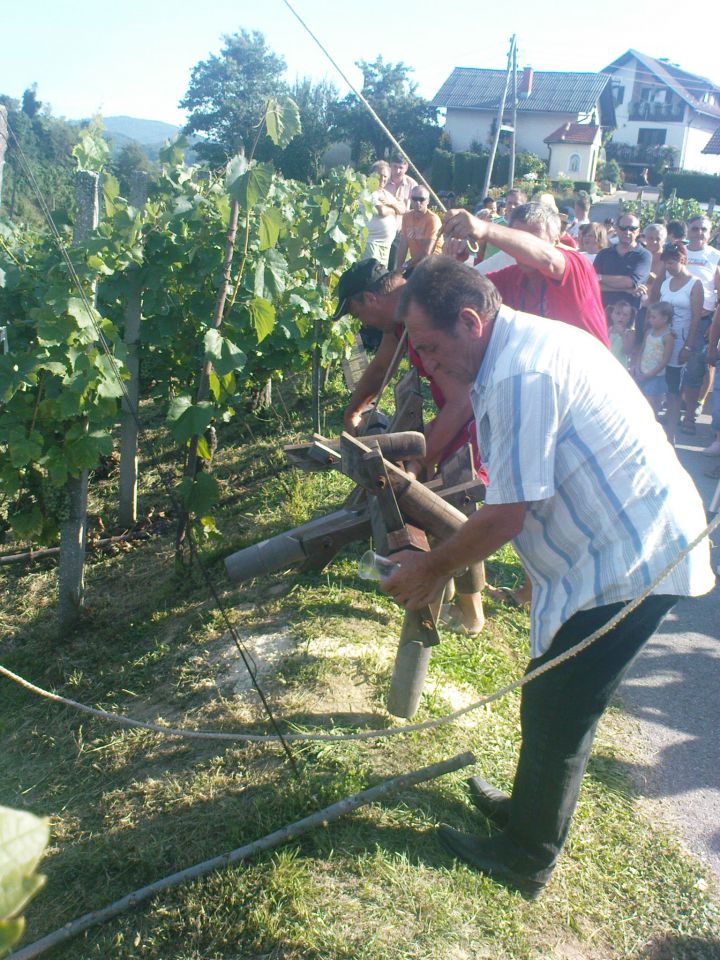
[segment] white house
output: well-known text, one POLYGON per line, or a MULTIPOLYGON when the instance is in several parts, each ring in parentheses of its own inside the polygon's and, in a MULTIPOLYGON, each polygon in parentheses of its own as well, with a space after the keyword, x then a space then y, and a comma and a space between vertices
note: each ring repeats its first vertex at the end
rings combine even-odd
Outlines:
MULTIPOLYGON (((676 149, 675 165, 682 170, 694 170, 709 173, 720 173, 720 156, 703 151, 720 123, 720 88, 705 78, 688 72, 664 59, 655 59, 632 49, 604 68, 603 72, 611 78, 617 125, 612 142, 637 148, 668 146, 676 149)), ((637 151, 636 165, 643 165, 642 151, 637 151)))
MULTIPOLYGON (((596 128, 612 129, 616 125, 610 78, 602 73, 568 73, 553 71, 534 71, 527 68, 522 75, 517 113, 516 149, 535 153, 544 160, 549 159, 548 139, 564 125, 588 124, 596 128)), ((473 143, 489 145, 492 140, 499 106, 506 80, 506 71, 475 68, 455 68, 433 99, 433 106, 446 109, 445 127, 455 152, 469 150, 473 143)), ((507 97, 505 121, 510 119, 510 96, 507 97)), ((575 177, 566 170, 573 179, 590 179, 579 174, 575 177)))

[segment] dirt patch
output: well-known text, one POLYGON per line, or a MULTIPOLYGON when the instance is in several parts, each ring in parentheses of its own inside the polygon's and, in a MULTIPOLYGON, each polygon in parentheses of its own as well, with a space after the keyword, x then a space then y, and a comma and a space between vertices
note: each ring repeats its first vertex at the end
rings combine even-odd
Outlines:
MULTIPOLYGON (((251 665, 259 678, 274 674, 282 660, 293 650, 297 642, 289 626, 283 626, 263 633, 239 634, 240 640, 252 658, 251 665)), ((249 672, 235 643, 229 635, 225 635, 219 641, 215 650, 209 657, 209 664, 215 674, 215 682, 221 694, 227 697, 247 694, 254 688, 249 672)))

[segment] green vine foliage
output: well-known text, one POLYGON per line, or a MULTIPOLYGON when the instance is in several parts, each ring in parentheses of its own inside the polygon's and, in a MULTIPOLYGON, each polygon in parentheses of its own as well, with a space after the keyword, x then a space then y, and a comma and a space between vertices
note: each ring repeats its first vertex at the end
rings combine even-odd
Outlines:
MULTIPOLYGON (((332 322, 332 291, 340 273, 358 257, 371 202, 365 179, 349 170, 333 170, 322 183, 314 186, 283 179, 270 164, 235 158, 223 177, 184 164, 184 141, 179 138, 160 153, 161 175, 153 185, 143 213, 131 207, 112 176, 103 176, 103 217, 89 241, 73 247, 68 228, 64 238, 76 271, 88 294, 96 283, 97 309, 91 320, 50 238, 0 223, 0 323, 9 326, 10 353, 0 359, 0 523, 22 541, 53 543, 65 510, 62 489, 66 479, 94 466, 112 447, 122 389, 98 341, 96 327, 100 328, 124 377, 123 315, 130 271, 135 273, 143 293, 140 352, 142 396, 164 404, 169 429, 179 445, 178 474, 182 469, 183 450, 193 436, 229 420, 253 392, 270 380, 309 367, 314 344, 315 319, 320 321, 319 347, 325 363, 344 354, 353 339, 353 323, 348 317, 332 322), (219 330, 210 329, 220 283, 232 200, 240 205, 230 292, 219 330), (196 401, 199 369, 207 358, 212 362, 209 397, 196 401)), ((194 516, 207 519, 218 493, 213 477, 202 473, 179 489, 194 516)), ((296 108, 288 97, 268 104, 268 130, 283 143, 300 128, 296 108)), ((91 141, 81 139, 76 160, 95 169, 102 160, 91 141)), ((210 457, 203 439, 198 447, 199 457, 210 457)))
POLYGON ((49 828, 47 819, 37 817, 27 812, 0 806, 0 957, 4 957, 21 937, 25 927, 25 921, 21 914, 26 905, 44 885, 45 877, 34 872, 47 846, 49 838, 49 828))

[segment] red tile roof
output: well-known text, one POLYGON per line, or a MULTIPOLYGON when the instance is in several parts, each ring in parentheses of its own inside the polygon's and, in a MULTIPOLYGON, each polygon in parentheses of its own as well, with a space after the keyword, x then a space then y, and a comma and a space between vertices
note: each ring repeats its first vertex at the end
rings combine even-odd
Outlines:
POLYGON ((591 144, 594 142, 599 129, 596 125, 588 124, 582 124, 575 122, 567 122, 560 127, 543 140, 549 144, 561 142, 579 144, 591 144))

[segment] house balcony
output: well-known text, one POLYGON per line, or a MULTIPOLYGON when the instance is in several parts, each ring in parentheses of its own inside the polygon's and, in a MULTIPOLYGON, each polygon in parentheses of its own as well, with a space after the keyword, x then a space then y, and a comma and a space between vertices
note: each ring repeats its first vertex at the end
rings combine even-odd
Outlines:
POLYGON ((685 110, 683 105, 669 105, 657 103, 651 103, 644 101, 630 103, 628 114, 630 121, 641 121, 679 123, 683 122, 685 110))

